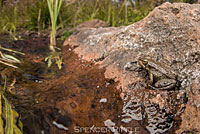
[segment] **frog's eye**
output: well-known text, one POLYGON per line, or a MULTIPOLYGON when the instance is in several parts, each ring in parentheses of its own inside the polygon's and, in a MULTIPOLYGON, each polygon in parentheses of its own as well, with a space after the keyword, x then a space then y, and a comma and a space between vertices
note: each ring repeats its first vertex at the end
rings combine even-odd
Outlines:
POLYGON ((145 65, 149 64, 147 63, 149 62, 144 60, 141 62, 145 65))

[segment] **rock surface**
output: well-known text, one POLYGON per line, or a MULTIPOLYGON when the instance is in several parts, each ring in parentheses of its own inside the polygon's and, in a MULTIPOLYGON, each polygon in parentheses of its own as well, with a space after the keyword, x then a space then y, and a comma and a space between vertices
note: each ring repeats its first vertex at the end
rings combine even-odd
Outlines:
POLYGON ((93 28, 89 28, 79 29, 65 41, 63 49, 68 45, 75 48, 74 50, 82 59, 96 63, 106 68, 105 77, 119 82, 118 89, 122 91, 121 97, 124 102, 121 115, 122 121, 126 124, 130 124, 132 120, 145 120, 144 126, 147 128, 150 133, 163 133, 167 131, 173 131, 179 134, 187 132, 194 133, 200 133, 200 126, 198 125, 200 120, 199 112, 200 108, 200 92, 199 88, 200 78, 200 4, 168 3, 164 3, 164 4, 156 8, 144 19, 131 25, 125 27, 93 28), (180 84, 177 90, 164 91, 156 90, 152 90, 148 88, 147 83, 149 78, 146 71, 138 66, 137 62, 138 58, 143 56, 148 56, 160 63, 170 66, 172 70, 177 72, 180 84), (181 115, 182 121, 179 129, 172 127, 179 124, 180 117, 181 115))

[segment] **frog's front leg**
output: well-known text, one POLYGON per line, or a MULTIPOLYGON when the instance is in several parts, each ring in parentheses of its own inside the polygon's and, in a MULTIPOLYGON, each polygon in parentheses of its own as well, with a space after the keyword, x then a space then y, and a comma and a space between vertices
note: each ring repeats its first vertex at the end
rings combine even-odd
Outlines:
POLYGON ((152 72, 149 70, 149 77, 150 81, 149 79, 149 85, 153 85, 153 81, 154 81, 153 77, 154 77, 152 72))

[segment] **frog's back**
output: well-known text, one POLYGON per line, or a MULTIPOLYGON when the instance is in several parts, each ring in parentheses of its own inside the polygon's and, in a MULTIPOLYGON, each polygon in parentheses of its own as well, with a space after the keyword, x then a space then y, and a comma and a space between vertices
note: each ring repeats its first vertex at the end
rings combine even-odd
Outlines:
POLYGON ((158 71, 162 74, 165 75, 170 78, 175 79, 177 78, 177 73, 170 68, 170 67, 165 64, 163 64, 159 62, 154 61, 153 59, 147 58, 142 58, 146 61, 148 61, 148 65, 152 68, 153 68, 158 71))

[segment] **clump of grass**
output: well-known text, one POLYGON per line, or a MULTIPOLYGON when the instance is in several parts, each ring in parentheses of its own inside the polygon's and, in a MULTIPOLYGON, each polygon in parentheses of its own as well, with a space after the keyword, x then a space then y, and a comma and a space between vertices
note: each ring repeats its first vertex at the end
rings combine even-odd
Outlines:
MULTIPOLYGON (((135 0, 136 4, 127 6, 127 1, 129 4, 131 0, 124 0, 118 4, 112 0, 65 0, 60 16, 59 15, 58 20, 63 27, 74 27, 79 24, 86 21, 94 19, 98 19, 106 21, 109 26, 115 26, 128 25, 138 21, 142 19, 155 7, 165 2, 165 0, 154 0, 156 1, 148 0, 135 0)), ((47 29, 50 23, 50 16, 47 1, 45 0, 21 0, 17 3, 13 0, 5 1, 9 3, 1 5, 3 0, 0 0, 0 32, 4 32, 9 33, 15 38, 17 31, 19 27, 25 27, 29 30, 38 30, 39 33, 42 29, 47 29)), ((170 2, 182 2, 193 3, 198 1, 192 0, 170 0, 170 2)))
POLYGON ((50 23, 50 16, 48 7, 47 2, 46 0, 37 0, 33 5, 33 7, 29 9, 28 14, 28 20, 29 20, 26 24, 26 28, 29 30, 38 30, 40 33, 40 31, 45 29, 48 28, 48 27, 50 23))
POLYGON ((50 42, 50 50, 54 52, 55 51, 56 43, 56 33, 57 21, 59 12, 62 4, 62 0, 47 0, 49 10, 51 21, 51 27, 50 42))
POLYGON ((51 21, 51 25, 50 40, 50 45, 49 45, 51 52, 49 56, 44 60, 47 61, 48 61, 48 67, 50 67, 52 63, 52 60, 55 60, 57 65, 60 70, 62 66, 62 59, 60 52, 57 52, 56 49, 56 35, 57 21, 60 9, 62 4, 62 0, 47 0, 50 16, 51 21))
POLYGON ((61 13, 62 18, 66 18, 63 22, 65 26, 74 27, 79 24, 86 21, 94 19, 98 19, 103 20, 107 22, 108 26, 115 26, 128 25, 138 21, 142 19, 153 9, 153 4, 151 7, 148 2, 148 4, 144 5, 140 2, 136 2, 137 4, 133 6, 131 5, 128 6, 126 3, 130 0, 126 0, 120 3, 121 4, 111 1, 113 0, 94 0, 80 1, 78 0, 73 3, 69 5, 65 5, 61 13), (139 8, 143 6, 144 6, 144 8, 139 8))
POLYGON ((0 3, 1 3, 0 12, 0 33, 9 33, 13 40, 14 39, 19 39, 19 36, 18 38, 17 33, 18 29, 23 28, 25 23, 27 22, 28 16, 28 10, 29 10, 31 6, 30 3, 34 0, 28 0, 30 1, 25 0, 21 0, 17 2, 13 1, 15 0, 4 1, 6 0, 1 0, 0 3))
POLYGON ((16 28, 18 24, 18 13, 17 8, 13 6, 13 10, 12 8, 8 13, 8 11, 5 7, 1 7, 1 9, 0 13, 1 13, 0 18, 1 22, 0 20, 0 31, 5 33, 9 33, 12 38, 15 39, 16 39, 15 34, 16 36, 16 28))
MULTIPOLYGON (((165 2, 165 0, 154 0, 156 1, 148 0, 135 0, 135 4, 131 4, 127 5, 128 1, 130 3, 131 0, 124 0, 120 2, 122 3, 117 3, 112 0, 65 0, 63 7, 60 14, 57 19, 58 22, 62 28, 67 27, 74 27, 83 22, 94 19, 98 19, 103 20, 107 22, 108 26, 115 26, 128 25, 138 21, 142 19, 155 7, 165 2)), ((2 5, 2 0, 0 2, 1 9, 0 7, 0 32, 10 33, 12 37, 18 39, 16 38, 17 32, 19 27, 25 27, 29 30, 38 30, 39 33, 42 30, 47 29, 50 23, 50 17, 47 0, 21 0, 16 3, 15 0, 9 0, 8 3, 2 5)), ((170 0, 170 2, 181 2, 194 3, 196 0, 170 0)), ((51 41, 55 43, 54 39, 51 41)), ((59 7, 59 2, 58 5, 59 7)))
POLYGON ((13 16, 13 20, 12 21, 8 20, 10 19, 7 15, 5 18, 8 23, 7 24, 3 26, 3 29, 4 31, 9 33, 12 39, 17 40, 16 33, 16 29, 18 24, 17 19, 17 9, 18 8, 14 7, 13 16))

